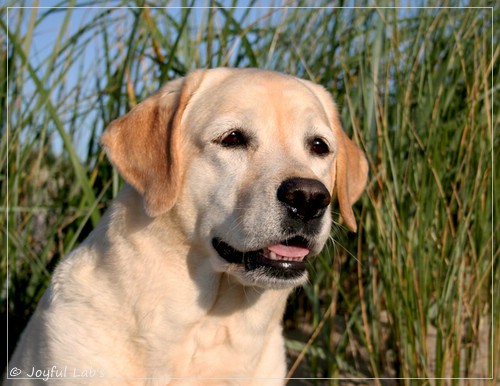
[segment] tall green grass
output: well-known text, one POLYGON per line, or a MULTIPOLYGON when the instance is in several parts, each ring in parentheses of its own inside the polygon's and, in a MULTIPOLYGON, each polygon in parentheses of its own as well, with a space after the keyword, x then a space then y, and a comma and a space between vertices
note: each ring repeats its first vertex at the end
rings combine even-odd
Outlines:
MULTIPOLYGON (((48 282, 53 268, 64 255, 86 237, 122 184, 98 146, 98 137, 108 122, 126 111, 165 82, 196 68, 224 66, 245 67, 252 66, 287 72, 323 84, 337 100, 345 129, 366 153, 371 167, 368 187, 356 209, 359 225, 358 235, 348 234, 341 225, 333 228, 331 244, 311 265, 310 283, 291 298, 285 319, 287 346, 291 354, 290 377, 333 378, 308 382, 319 384, 339 383, 347 377, 369 379, 366 383, 431 384, 459 384, 459 379, 445 380, 438 378, 496 377, 488 382, 495 384, 500 360, 500 278, 498 237, 498 164, 498 116, 491 113, 498 110, 499 38, 491 24, 500 25, 499 11, 491 8, 231 8, 226 6, 264 6, 260 1, 235 1, 230 2, 206 1, 211 8, 190 8, 194 1, 181 1, 182 8, 3 8, 1 22, 1 138, 0 159, 2 202, 2 315, 9 314, 9 348, 10 352, 48 282)), ((73 6, 79 3, 60 1, 59 6, 73 6)), ((299 1, 289 5, 307 5, 299 1)))

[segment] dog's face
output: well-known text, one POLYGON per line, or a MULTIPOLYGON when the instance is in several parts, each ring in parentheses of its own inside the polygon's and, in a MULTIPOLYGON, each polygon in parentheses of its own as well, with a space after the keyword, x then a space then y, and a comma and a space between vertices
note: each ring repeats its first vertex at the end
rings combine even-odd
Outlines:
POLYGON ((324 89, 311 83, 278 73, 255 70, 216 69, 196 72, 183 79, 171 82, 156 94, 110 125, 102 140, 110 158, 126 180, 143 194, 146 211, 152 217, 175 213, 186 238, 206 252, 215 271, 233 273, 243 284, 274 288, 293 287, 306 281, 306 261, 308 257, 319 253, 329 236, 331 223, 330 202, 333 194, 337 194, 343 219, 352 230, 356 227, 351 206, 361 193, 366 181, 367 167, 363 155, 342 131, 335 106, 324 89))

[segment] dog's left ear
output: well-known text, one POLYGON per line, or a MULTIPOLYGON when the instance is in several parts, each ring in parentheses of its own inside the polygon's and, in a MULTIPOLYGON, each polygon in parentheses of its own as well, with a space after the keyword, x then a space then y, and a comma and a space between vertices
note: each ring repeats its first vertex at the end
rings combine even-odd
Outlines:
POLYGON ((368 164, 364 154, 352 140, 347 135, 343 130, 338 114, 337 108, 330 95, 323 87, 308 81, 302 81, 308 88, 313 91, 321 103, 329 120, 338 142, 338 147, 333 169, 332 173, 335 184, 335 189, 342 217, 350 230, 356 232, 357 226, 352 207, 353 204, 358 200, 366 186, 368 174, 368 164))
POLYGON ((124 179, 136 189, 143 197, 146 212, 150 217, 155 217, 164 213, 171 209, 177 200, 180 190, 183 177, 183 156, 181 136, 181 119, 184 111, 193 93, 198 89, 204 75, 204 71, 200 70, 192 73, 186 77, 169 82, 156 93, 136 106, 125 115, 111 122, 106 129, 100 141, 106 152, 108 157, 124 179))
POLYGON ((357 232, 357 226, 353 211, 352 206, 359 198, 364 190, 367 182, 368 172, 368 164, 363 153, 354 142, 352 142, 342 129, 339 122, 337 133, 339 141, 338 146, 338 151, 335 162, 336 186, 336 190, 341 214, 348 228, 354 232, 357 232))

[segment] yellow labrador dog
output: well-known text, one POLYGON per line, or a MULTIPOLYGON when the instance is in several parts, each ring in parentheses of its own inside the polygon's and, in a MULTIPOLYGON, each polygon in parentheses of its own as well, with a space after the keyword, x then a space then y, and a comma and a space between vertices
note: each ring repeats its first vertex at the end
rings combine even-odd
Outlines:
POLYGON ((352 230, 357 230, 352 206, 364 189, 367 177, 367 163, 362 153, 342 130, 335 104, 323 88, 308 81, 270 71, 222 68, 195 71, 184 78, 169 82, 155 94, 109 125, 102 137, 102 144, 113 164, 128 183, 88 239, 60 263, 9 364, 8 375, 22 385, 67 377, 61 384, 144 385, 282 385, 287 372, 281 322, 287 297, 293 288, 306 282, 306 261, 320 252, 329 236, 331 224, 330 204, 332 195, 336 196, 344 222, 352 230))

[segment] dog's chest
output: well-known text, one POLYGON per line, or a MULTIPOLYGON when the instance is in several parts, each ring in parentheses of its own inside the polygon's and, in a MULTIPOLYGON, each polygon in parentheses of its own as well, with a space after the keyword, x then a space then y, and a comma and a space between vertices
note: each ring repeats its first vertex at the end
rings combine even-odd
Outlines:
MULTIPOLYGON (((188 307, 189 302, 183 301, 184 308, 175 313, 177 317, 175 325, 171 319, 162 321, 166 313, 158 306, 151 315, 157 315, 154 325, 156 333, 150 328, 147 329, 149 358, 147 362, 157 364, 154 371, 173 378, 213 378, 244 379, 269 376, 284 377, 284 356, 280 322, 288 291, 258 291, 236 285, 225 279, 220 281, 218 286, 213 286, 219 291, 202 299, 205 306, 205 312, 199 307, 188 307), (178 323, 178 314, 183 315, 182 323, 178 323)), ((244 382, 234 382, 230 384, 247 384, 244 382)), ((172 306, 172 299, 168 305, 172 306)))
POLYGON ((203 352, 204 351, 209 351, 216 348, 218 351, 222 345, 222 347, 227 346, 231 344, 230 335, 230 329, 227 325, 217 322, 210 321, 201 323, 193 332, 193 340, 197 347, 197 351, 203 352))
POLYGON ((267 337, 263 332, 256 333, 244 322, 239 323, 234 320, 230 323, 217 319, 200 322, 191 332, 188 347, 191 352, 190 359, 186 365, 185 370, 187 374, 196 374, 203 377, 218 377, 222 373, 226 377, 240 377, 244 375, 250 376, 257 366, 262 354, 263 343, 267 337))

